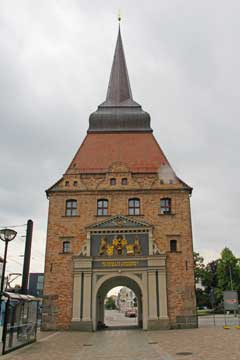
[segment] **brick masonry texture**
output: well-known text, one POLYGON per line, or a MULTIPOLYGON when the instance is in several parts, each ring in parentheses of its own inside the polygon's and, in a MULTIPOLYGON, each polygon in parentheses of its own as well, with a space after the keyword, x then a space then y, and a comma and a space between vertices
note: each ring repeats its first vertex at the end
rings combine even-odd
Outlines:
POLYGON ((72 313, 73 267, 72 257, 80 252, 82 244, 86 238, 86 226, 96 223, 118 214, 128 216, 128 198, 138 197, 141 203, 140 216, 131 216, 138 220, 144 220, 153 226, 153 237, 161 252, 167 252, 167 285, 168 313, 172 327, 177 327, 176 320, 178 316, 190 316, 195 314, 195 297, 192 237, 189 194, 190 188, 176 178, 172 184, 161 184, 159 174, 132 174, 124 163, 111 164, 108 174, 65 174, 61 180, 49 190, 49 209, 47 241, 45 264, 45 282, 44 286, 45 302, 45 309, 42 316, 48 316, 48 328, 68 329, 71 321, 72 313), (170 197, 172 201, 172 214, 166 215, 160 214, 160 198, 170 197), (65 216, 66 200, 77 199, 77 216, 71 217, 65 216), (108 216, 97 216, 97 199, 108 199, 109 204, 108 211, 108 216), (70 241, 71 253, 63 254, 62 245, 64 240, 70 241), (173 238, 177 240, 177 253, 170 252, 170 242, 173 238), (116 186, 109 185, 112 177, 116 178, 116 186), (127 185, 121 185, 121 178, 127 178, 127 185), (51 316, 49 317, 49 308, 51 308, 51 316), (70 182, 67 186, 66 181, 70 182))

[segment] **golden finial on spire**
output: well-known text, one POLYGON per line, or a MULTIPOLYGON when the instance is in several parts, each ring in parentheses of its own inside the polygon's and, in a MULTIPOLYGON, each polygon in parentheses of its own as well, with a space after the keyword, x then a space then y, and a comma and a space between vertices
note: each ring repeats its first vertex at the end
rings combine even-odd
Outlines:
POLYGON ((121 12, 119 8, 118 13, 118 21, 120 22, 122 19, 121 12))

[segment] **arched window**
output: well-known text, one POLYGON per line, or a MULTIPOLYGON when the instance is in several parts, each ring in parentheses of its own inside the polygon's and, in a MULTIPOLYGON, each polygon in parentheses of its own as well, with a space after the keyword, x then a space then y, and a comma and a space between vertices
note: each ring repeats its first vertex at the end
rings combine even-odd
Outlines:
POLYGON ((171 199, 169 198, 162 198, 160 201, 160 213, 163 214, 170 214, 171 212, 171 199))
POLYGON ((70 251, 70 242, 68 241, 64 241, 63 244, 63 250, 62 248, 63 252, 64 253, 69 253, 70 251))
POLYGON ((66 201, 66 216, 76 216, 77 214, 77 200, 76 200, 71 199, 66 201))
POLYGON ((110 181, 110 185, 116 185, 116 178, 111 178, 110 181))
POLYGON ((177 250, 177 240, 170 240, 170 251, 172 252, 176 252, 177 250))
POLYGON ((100 216, 104 216, 108 215, 108 200, 106 199, 99 199, 97 202, 97 215, 100 216))
POLYGON ((123 185, 127 185, 127 178, 122 178, 121 183, 123 185))
POLYGON ((129 199, 128 204, 128 214, 131 215, 140 215, 140 199, 136 198, 131 198, 133 199, 129 199))

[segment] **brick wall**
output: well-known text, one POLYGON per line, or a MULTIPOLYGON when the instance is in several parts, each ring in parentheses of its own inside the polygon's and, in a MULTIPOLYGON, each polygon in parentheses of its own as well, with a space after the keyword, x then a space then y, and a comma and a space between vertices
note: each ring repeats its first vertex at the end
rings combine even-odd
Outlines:
POLYGON ((108 217, 97 217, 97 200, 101 198, 108 199, 109 203, 109 216, 120 215, 128 215, 128 198, 137 197, 141 200, 141 215, 134 218, 141 219, 153 225, 153 236, 160 250, 167 253, 167 289, 169 318, 174 328, 177 316, 190 316, 194 314, 195 306, 195 297, 193 267, 192 238, 190 214, 189 189, 178 180, 172 184, 161 184, 157 174, 145 174, 133 175, 121 167, 118 173, 116 167, 111 173, 103 175, 86 175, 68 174, 49 191, 49 211, 45 271, 45 278, 44 291, 46 304, 50 301, 55 310, 52 321, 53 327, 67 329, 71 320, 72 308, 72 289, 73 285, 72 266, 72 256, 79 253, 83 242, 86 238, 86 226, 103 220, 108 217), (65 217, 65 207, 67 199, 76 199, 78 203, 78 215, 74 217, 65 217), (160 197, 170 197, 172 201, 172 215, 160 215, 160 197), (65 239, 71 242, 71 253, 65 255, 62 251, 62 244, 65 239), (177 253, 170 253, 170 239, 177 239, 177 253), (112 177, 116 178, 116 185, 111 186, 109 181, 112 177), (128 181, 128 185, 121 185, 121 180, 124 176, 128 181), (69 182, 66 187, 66 181, 69 182))

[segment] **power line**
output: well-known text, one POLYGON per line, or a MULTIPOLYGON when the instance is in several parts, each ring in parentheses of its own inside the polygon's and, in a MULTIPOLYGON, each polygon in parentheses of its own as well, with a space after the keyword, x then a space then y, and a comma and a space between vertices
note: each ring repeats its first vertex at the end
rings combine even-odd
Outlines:
POLYGON ((1 228, 14 228, 26 226, 28 224, 24 224, 20 225, 14 225, 6 226, 0 225, 1 228))
POLYGON ((10 262, 14 262, 19 265, 22 266, 22 263, 19 262, 15 260, 10 257, 8 257, 8 258, 10 262))
MULTIPOLYGON (((33 252, 38 252, 41 256, 45 256, 44 253, 43 253, 37 249, 36 250, 33 246, 31 250, 33 252)), ((26 236, 24 235, 25 236, 17 237, 17 240, 20 240, 21 242, 25 242, 25 240, 26 236)))

